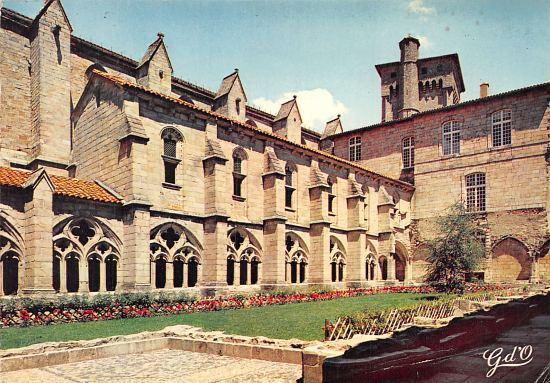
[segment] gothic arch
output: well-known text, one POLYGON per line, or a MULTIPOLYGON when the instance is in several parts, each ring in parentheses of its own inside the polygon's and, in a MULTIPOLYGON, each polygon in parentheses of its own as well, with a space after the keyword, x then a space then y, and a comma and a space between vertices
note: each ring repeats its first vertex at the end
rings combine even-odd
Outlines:
POLYGON ((341 282, 345 280, 346 258, 346 253, 345 248, 343 244, 338 238, 334 236, 330 236, 330 254, 331 276, 331 282, 341 282))
POLYGON ((196 236, 188 229, 184 226, 171 220, 158 225, 151 230, 150 235, 150 271, 151 285, 157 288, 170 288, 193 287, 197 285, 201 271, 203 248, 196 236))
POLYGON ((250 231, 241 227, 237 227, 229 230, 227 237, 227 249, 228 255, 231 254, 237 261, 242 260, 250 261, 255 258, 261 261, 262 253, 260 243, 250 231))
POLYGON ((300 236, 296 232, 288 231, 285 236, 285 281, 289 283, 304 283, 307 279, 309 252, 308 247, 300 236))
POLYGON ((491 277, 492 281, 503 281, 501 282, 520 280, 528 280, 531 275, 531 262, 529 248, 523 242, 512 236, 506 236, 495 242, 492 248, 491 277))
POLYGON ((256 285, 260 280, 260 265, 262 261, 262 250, 259 242, 250 231, 242 227, 236 227, 228 231, 227 238, 227 281, 228 285, 233 285, 236 276, 240 285, 256 285), (238 268, 238 275, 235 275, 235 264, 238 268))
POLYGON ((5 214, 0 214, 0 296, 5 295, 13 295, 17 294, 20 288, 23 277, 23 245, 22 238, 15 226, 9 221, 5 214))
POLYGON ((59 221, 53 228, 52 286, 56 291, 65 292, 76 292, 82 289, 90 291, 111 291, 116 289, 117 270, 120 264, 122 243, 116 234, 103 222, 93 217, 72 216, 59 221))
POLYGON ((186 262, 194 256, 201 264, 203 247, 195 235, 188 229, 184 226, 178 223, 169 221, 158 225, 150 231, 150 255, 152 262, 162 257, 168 262, 172 262, 175 258, 182 259, 186 262))

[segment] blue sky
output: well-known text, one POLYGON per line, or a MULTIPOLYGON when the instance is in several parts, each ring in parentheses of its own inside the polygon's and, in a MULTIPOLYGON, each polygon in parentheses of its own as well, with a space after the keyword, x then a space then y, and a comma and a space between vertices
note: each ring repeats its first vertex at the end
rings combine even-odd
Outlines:
MULTIPOLYGON (((399 59, 398 43, 407 33, 421 39, 421 58, 458 52, 466 87, 462 100, 477 98, 480 81, 488 81, 493 94, 550 80, 550 0, 465 0, 457 1, 435 0, 349 1, 272 1, 94 0, 62 0, 74 30, 74 34, 138 60, 159 31, 163 32, 176 76, 213 90, 217 89, 222 78, 238 67, 249 102, 275 113, 278 104, 296 94, 307 126, 321 130, 326 122, 340 112, 345 130, 380 122, 380 82, 373 65, 399 59)), ((4 6, 31 17, 35 17, 44 0, 4 0, 4 6)))

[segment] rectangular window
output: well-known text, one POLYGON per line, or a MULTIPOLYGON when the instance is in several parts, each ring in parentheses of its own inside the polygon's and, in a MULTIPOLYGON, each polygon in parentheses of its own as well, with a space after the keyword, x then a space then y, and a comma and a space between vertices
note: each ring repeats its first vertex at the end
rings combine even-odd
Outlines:
POLYGON ((511 110, 506 110, 498 111, 492 114, 492 141, 493 147, 497 147, 511 144, 511 110))
POLYGON ((466 208, 468 212, 482 212, 486 210, 486 180, 485 173, 475 173, 466 176, 466 208))
POLYGON ((165 183, 174 184, 176 183, 176 179, 175 174, 177 165, 178 164, 166 161, 164 162, 165 178, 165 183))
POLYGON ((349 141, 349 160, 352 161, 357 161, 361 160, 361 137, 352 137, 349 141))
POLYGON ((234 173, 233 176, 233 184, 234 188, 233 193, 234 196, 242 197, 243 196, 242 189, 242 185, 244 178, 244 176, 240 174, 234 173))
POLYGON ((287 186, 285 189, 285 207, 288 208, 293 208, 293 196, 294 188, 292 187, 287 186))
POLYGON ((414 137, 408 137, 404 139, 403 138, 402 149, 402 153, 403 167, 404 169, 413 168, 414 166, 414 137))
POLYGON ((442 133, 443 137, 442 141, 443 147, 443 155, 460 154, 460 129, 461 127, 459 121, 450 121, 443 124, 442 129, 442 133))

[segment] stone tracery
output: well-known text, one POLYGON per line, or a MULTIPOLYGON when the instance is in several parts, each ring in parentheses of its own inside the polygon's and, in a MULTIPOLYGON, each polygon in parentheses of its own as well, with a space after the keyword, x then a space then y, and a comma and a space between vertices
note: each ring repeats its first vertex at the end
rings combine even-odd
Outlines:
POLYGON ((57 292, 100 291, 115 291, 117 286, 117 270, 120 263, 121 243, 117 236, 104 224, 92 218, 72 217, 61 222, 54 228, 53 239, 53 257, 52 261, 53 275, 52 286, 57 292))
POLYGON ((150 238, 151 283, 155 288, 176 287, 193 287, 198 283, 200 274, 199 270, 202 263, 202 247, 194 235, 187 229, 181 225, 173 222, 160 225, 151 231, 150 238))

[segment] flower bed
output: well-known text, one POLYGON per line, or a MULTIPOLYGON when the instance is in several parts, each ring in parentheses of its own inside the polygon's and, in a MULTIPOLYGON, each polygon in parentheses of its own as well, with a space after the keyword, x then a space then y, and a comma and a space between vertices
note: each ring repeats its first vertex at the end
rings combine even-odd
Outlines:
MULTIPOLYGON (((49 300, 24 298, 6 301, 0 307, 0 319, 1 327, 20 327, 75 322, 79 322, 178 314, 235 309, 273 305, 329 300, 341 298, 384 293, 434 293, 433 288, 426 286, 388 286, 387 287, 361 288, 338 290, 264 293, 251 295, 237 295, 214 298, 196 299, 184 294, 127 293, 96 295, 92 297, 82 296, 63 296, 55 301, 49 300)), ((494 285, 470 285, 467 292, 490 291, 502 289, 505 287, 494 285)))

